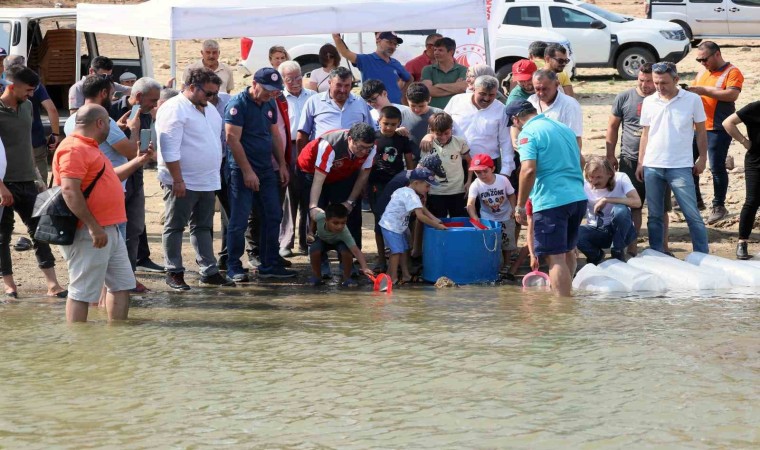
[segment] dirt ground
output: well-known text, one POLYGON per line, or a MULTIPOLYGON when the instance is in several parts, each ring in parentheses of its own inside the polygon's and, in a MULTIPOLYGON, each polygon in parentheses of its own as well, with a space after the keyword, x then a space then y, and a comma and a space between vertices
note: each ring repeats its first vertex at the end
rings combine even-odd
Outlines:
MULTIPOLYGON (((625 81, 616 76, 614 69, 579 69, 574 88, 583 109, 585 134, 582 151, 586 154, 605 155, 605 131, 612 101, 617 93, 634 86, 633 82, 625 81)), ((730 184, 726 206, 730 213, 723 221, 708 227, 711 254, 733 258, 738 231, 738 217, 745 195, 743 168, 744 148, 734 142, 729 151, 735 162, 735 167, 730 174, 730 184)), ((745 85, 737 103, 737 109, 760 97, 758 54, 760 50, 760 41, 720 40, 724 58, 739 67, 745 76, 745 85)), ((148 171, 145 176, 146 212, 152 257, 158 263, 162 263, 161 240, 161 226, 158 219, 163 207, 161 192, 155 177, 155 171, 148 171)), ((21 297, 44 294, 44 284, 32 252, 13 252, 14 270, 21 297)), ((670 233, 671 250, 682 259, 691 249, 687 226, 681 214, 672 213, 670 233)), ((163 82, 168 79, 169 45, 164 41, 151 41, 151 50, 154 58, 155 78, 163 82)), ((595 4, 613 11, 636 16, 643 16, 643 1, 630 2, 597 0, 595 4)), ((183 70, 186 65, 197 58, 200 47, 199 41, 178 42, 178 69, 183 70)), ((239 41, 235 39, 220 39, 222 60, 233 66, 237 64, 239 56, 239 41)), ((692 52, 678 65, 683 83, 692 81, 699 67, 692 52)), ((373 256, 375 251, 374 238, 371 231, 372 217, 365 213, 364 241, 366 253, 373 256)), ((153 289, 162 290, 166 288, 160 275, 139 274, 138 279, 153 289)), ((712 180, 708 169, 702 177, 700 183, 706 204, 712 199, 712 180)), ((19 0, 5 0, 2 6, 52 6, 54 2, 34 2, 19 0)), ((185 262, 189 273, 198 271, 189 242, 186 238, 185 262)), ((303 281, 308 273, 306 257, 300 256, 291 259, 300 271, 298 280, 303 281)), ((64 286, 67 282, 65 263, 61 257, 57 267, 59 279, 64 286)), ((221 242, 219 219, 217 215, 215 229, 215 246, 218 250, 221 242)), ((250 80, 242 78, 242 73, 236 72, 237 90, 250 80)), ((640 249, 647 246, 646 227, 643 228, 639 242, 640 249)), ((18 219, 14 241, 26 231, 18 219)), ((757 236, 750 241, 750 251, 757 251, 757 236)), ((195 284, 196 277, 194 273, 187 276, 190 285, 195 284)), ((73 1, 62 1, 64 6, 73 6, 73 1)), ((135 3, 127 1, 112 1, 108 3, 135 3)))

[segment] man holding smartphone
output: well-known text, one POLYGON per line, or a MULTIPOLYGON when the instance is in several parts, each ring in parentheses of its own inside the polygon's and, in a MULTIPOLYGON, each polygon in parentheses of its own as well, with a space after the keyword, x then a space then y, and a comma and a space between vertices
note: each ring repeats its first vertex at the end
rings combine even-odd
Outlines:
MULTIPOLYGON (((127 216, 126 237, 127 252, 133 270, 146 265, 155 272, 163 272, 163 267, 156 264, 150 260, 150 252, 147 242, 147 236, 145 222, 145 203, 143 177, 143 169, 139 168, 127 178, 125 196, 125 204, 127 216)), ((119 125, 127 136, 131 137, 131 132, 125 124, 139 115, 139 152, 146 152, 150 142, 151 128, 154 120, 153 111, 157 104, 160 95, 161 85, 158 81, 148 77, 143 77, 136 81, 132 87, 131 95, 123 97, 111 106, 110 115, 119 125)), ((136 290, 141 291, 145 288, 138 281, 136 290)))

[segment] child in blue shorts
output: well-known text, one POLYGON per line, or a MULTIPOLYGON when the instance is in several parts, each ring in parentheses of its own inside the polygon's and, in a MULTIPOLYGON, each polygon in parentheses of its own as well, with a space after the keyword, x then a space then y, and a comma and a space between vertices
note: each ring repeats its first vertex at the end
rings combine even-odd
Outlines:
POLYGON ((424 208, 420 197, 428 194, 431 185, 436 185, 435 176, 430 170, 423 168, 415 168, 409 176, 410 182, 409 187, 402 187, 394 192, 385 210, 379 223, 385 243, 390 249, 390 255, 388 272, 394 284, 402 284, 411 280, 408 262, 408 253, 409 247, 408 228, 410 215, 413 211, 419 222, 441 230, 447 229, 437 218, 424 208), (400 265, 402 273, 401 283, 398 278, 398 269, 400 265))
POLYGON ((308 283, 314 286, 322 285, 321 272, 322 254, 334 249, 338 253, 342 263, 343 273, 343 287, 357 287, 357 282, 351 279, 353 257, 357 259, 364 274, 374 276, 373 272, 368 268, 365 257, 356 244, 346 225, 348 217, 348 210, 341 202, 327 205, 326 212, 316 207, 315 221, 317 230, 315 240, 309 247, 310 263, 313 274, 308 283))

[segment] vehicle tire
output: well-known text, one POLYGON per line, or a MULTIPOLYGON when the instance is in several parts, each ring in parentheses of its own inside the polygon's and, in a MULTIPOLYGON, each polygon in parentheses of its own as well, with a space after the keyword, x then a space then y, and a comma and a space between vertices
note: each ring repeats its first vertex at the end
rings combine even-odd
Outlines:
POLYGON ((317 62, 310 62, 301 65, 301 72, 304 77, 312 71, 320 68, 322 66, 317 62))
POLYGON ((691 47, 693 48, 697 48, 702 41, 702 39, 694 39, 692 40, 691 41, 691 47))
POLYGON ((639 67, 646 62, 656 62, 656 59, 650 51, 642 47, 632 47, 625 50, 618 55, 616 63, 616 68, 621 77, 626 80, 637 80, 639 67))
MULTIPOLYGON (((504 80, 510 78, 512 71, 512 67, 515 61, 508 61, 499 67, 499 68, 496 72, 496 77, 499 82, 499 86, 503 86, 504 80)), ((509 88, 507 85, 506 89, 508 92, 509 88)))

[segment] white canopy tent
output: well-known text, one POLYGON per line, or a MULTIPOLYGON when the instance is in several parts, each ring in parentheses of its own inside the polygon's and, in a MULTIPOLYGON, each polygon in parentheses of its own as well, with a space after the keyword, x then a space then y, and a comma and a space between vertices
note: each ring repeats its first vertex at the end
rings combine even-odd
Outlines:
POLYGON ((174 40, 195 39, 300 35, 397 30, 452 28, 487 28, 486 5, 490 0, 344 0, 326 4, 326 0, 279 0, 275 2, 260 0, 220 0, 214 3, 207 0, 151 0, 135 5, 77 4, 77 31, 145 37, 172 41, 171 64, 173 76, 175 71, 174 40))

